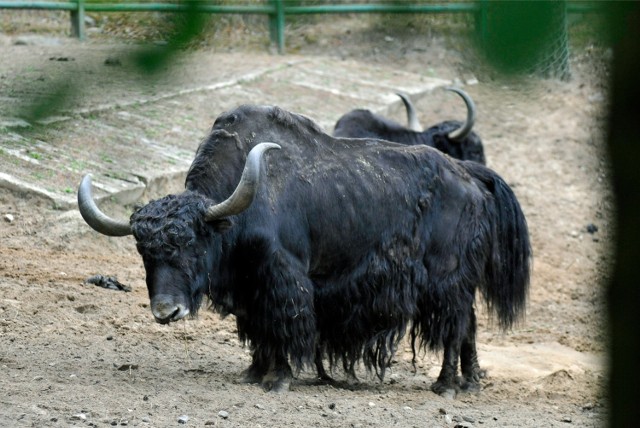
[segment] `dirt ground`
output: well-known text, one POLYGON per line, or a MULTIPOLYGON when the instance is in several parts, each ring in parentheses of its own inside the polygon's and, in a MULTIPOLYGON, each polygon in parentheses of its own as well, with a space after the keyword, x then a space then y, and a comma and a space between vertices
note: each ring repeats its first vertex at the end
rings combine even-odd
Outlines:
MULTIPOLYGON (((300 373, 289 393, 270 394, 254 386, 235 383, 250 361, 248 351, 237 342, 234 320, 203 311, 199 318, 168 326, 156 325, 150 313, 143 268, 132 238, 105 238, 87 228, 76 211, 54 210, 46 199, 0 188, 0 405, 0 426, 203 426, 240 427, 297 426, 337 427, 514 426, 521 427, 602 426, 606 419, 606 343, 602 288, 611 262, 612 210, 607 163, 603 148, 607 102, 607 63, 602 50, 587 46, 571 54, 572 79, 568 82, 535 78, 505 81, 475 70, 461 51, 437 34, 412 33, 400 35, 368 30, 366 19, 332 19, 332 25, 307 24, 295 30, 288 41, 294 54, 354 59, 366 64, 392 63, 403 69, 469 83, 473 73, 479 82, 464 86, 477 103, 479 114, 476 130, 483 138, 488 162, 513 188, 528 219, 534 252, 534 267, 526 320, 508 333, 502 333, 481 313, 478 339, 480 364, 489 371, 479 394, 462 394, 454 399, 441 398, 428 389, 439 371, 440 355, 423 355, 414 373, 409 348, 400 349, 383 383, 361 371, 359 385, 347 385, 338 370, 336 385, 318 385, 311 370, 300 373), (83 284, 87 277, 97 274, 113 275, 133 289, 128 293, 83 284)), ((189 52, 204 77, 208 67, 215 67, 219 52, 231 53, 239 63, 266 53, 261 43, 227 44, 218 41, 189 52)), ((424 124, 444 119, 446 95, 435 94, 416 103, 424 124)), ((80 44, 61 35, 53 48, 45 43, 29 43, 23 47, 51 56, 53 51, 72 53, 80 44)), ((87 44, 97 52, 119 46, 120 40, 93 31, 87 44)), ((38 14, 29 29, 42 25, 56 37, 65 19, 38 14)), ((180 137, 197 143, 210 125, 202 124, 180 137)), ((74 135, 90 136, 93 129, 80 120, 72 123, 74 135)), ((2 36, 7 50, 22 33, 14 29, 2 36)), ((182 105, 203 101, 188 93, 179 99, 182 105)), ((124 216, 131 208, 112 205, 109 212, 124 216)), ((179 117, 163 118, 170 130, 179 117)), ((107 101, 110 95, 97 90, 93 96, 107 101)), ((156 138, 179 138, 169 132, 156 138)), ((5 82, 16 76, 2 75, 5 82)), ((11 60, 20 65, 19 55, 11 60)))

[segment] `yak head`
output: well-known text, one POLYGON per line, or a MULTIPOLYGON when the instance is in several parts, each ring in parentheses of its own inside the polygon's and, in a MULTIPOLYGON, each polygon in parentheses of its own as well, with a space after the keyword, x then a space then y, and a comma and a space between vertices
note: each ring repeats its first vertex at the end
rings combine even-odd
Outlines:
POLYGON ((216 261, 216 248, 219 244, 218 234, 229 223, 224 219, 209 222, 205 221, 206 211, 212 202, 196 192, 186 191, 179 195, 170 195, 158 200, 151 202, 134 213, 131 217, 130 222, 132 233, 136 240, 136 246, 143 260, 146 273, 146 281, 151 303, 151 310, 156 320, 161 323, 165 323, 183 318, 187 315, 196 313, 202 298, 208 290, 211 270, 216 261))
POLYGON ((470 130, 457 138, 453 138, 460 130, 465 128, 465 124, 458 121, 451 120, 442 122, 425 130, 424 133, 428 135, 433 147, 450 156, 460 160, 470 160, 485 165, 486 161, 483 144, 478 134, 470 130))
POLYGON ((397 93, 400 97, 406 109, 408 125, 409 129, 415 132, 424 134, 429 145, 457 159, 464 160, 471 160, 482 164, 486 164, 483 145, 479 135, 472 131, 475 122, 476 114, 476 109, 475 104, 469 95, 461 89, 456 87, 447 87, 446 90, 456 93, 463 99, 467 108, 467 117, 464 122, 452 120, 442 122, 423 130, 422 126, 417 118, 415 108, 408 95, 400 92, 397 93))
POLYGON ((234 192, 224 201, 217 203, 201 194, 188 190, 178 195, 170 195, 149 203, 132 214, 129 222, 111 219, 99 210, 92 197, 90 176, 86 175, 81 182, 78 193, 79 209, 86 222, 95 230, 108 236, 122 236, 132 234, 136 240, 137 248, 143 259, 152 312, 157 322, 164 324, 196 314, 202 299, 209 291, 212 279, 211 275, 220 256, 220 233, 230 226, 228 217, 239 214, 250 206, 258 189, 261 159, 264 152, 273 148, 281 148, 276 143, 260 143, 249 152, 240 181, 234 192))

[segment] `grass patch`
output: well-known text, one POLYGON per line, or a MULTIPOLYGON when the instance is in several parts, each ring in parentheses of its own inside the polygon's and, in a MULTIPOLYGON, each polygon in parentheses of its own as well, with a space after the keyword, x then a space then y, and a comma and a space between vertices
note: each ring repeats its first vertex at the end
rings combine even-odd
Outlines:
POLYGON ((116 162, 106 154, 105 153, 101 153, 100 156, 101 161, 102 161, 106 163, 110 163, 112 164, 116 162))
POLYGON ((85 162, 77 160, 73 159, 75 160, 71 160, 69 167, 74 171, 81 171, 86 169, 87 165, 85 162))

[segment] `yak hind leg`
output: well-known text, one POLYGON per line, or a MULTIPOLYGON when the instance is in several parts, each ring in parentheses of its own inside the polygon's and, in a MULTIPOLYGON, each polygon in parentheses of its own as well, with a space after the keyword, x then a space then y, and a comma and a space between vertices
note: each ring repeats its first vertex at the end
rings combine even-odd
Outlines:
POLYGON ((351 385, 355 385, 359 383, 359 379, 358 378, 355 371, 355 361, 352 361, 349 365, 348 370, 346 370, 347 380, 347 382, 351 385))
POLYGON ((467 392, 475 392, 480 391, 480 380, 486 377, 486 370, 481 369, 478 360, 476 345, 476 330, 477 326, 475 314, 472 309, 470 320, 466 335, 463 339, 461 346, 460 358, 461 364, 461 370, 462 376, 458 380, 458 384, 461 390, 467 392))
POLYGON ((315 364, 317 372, 317 377, 321 382, 326 383, 333 383, 334 379, 330 376, 329 376, 324 367, 322 357, 322 349, 318 346, 316 349, 315 360, 315 364))
POLYGON ((431 390, 435 393, 446 398, 454 398, 459 390, 459 387, 456 381, 457 369, 460 350, 460 345, 459 341, 448 339, 445 343, 444 356, 441 370, 437 380, 431 386, 431 390))
POLYGON ((349 385, 355 385, 359 383, 359 380, 356 374, 355 369, 356 359, 352 356, 348 356, 344 355, 343 358, 343 369, 345 373, 346 377, 346 383, 349 385))

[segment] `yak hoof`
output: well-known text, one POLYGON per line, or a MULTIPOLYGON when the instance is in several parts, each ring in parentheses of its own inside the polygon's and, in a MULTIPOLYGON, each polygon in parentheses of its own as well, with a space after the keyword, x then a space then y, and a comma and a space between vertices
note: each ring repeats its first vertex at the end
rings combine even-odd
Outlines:
POLYGON ((275 381, 262 382, 262 387, 269 393, 278 394, 290 391, 290 381, 285 379, 279 379, 275 381))
POLYGON ((333 383, 334 379, 330 376, 327 373, 322 365, 323 364, 317 364, 317 380, 321 382, 322 383, 333 383))
POLYGON ((457 379, 457 383, 459 388, 461 392, 469 393, 473 393, 481 391, 481 386, 479 382, 475 379, 467 379, 461 378, 457 379))
POLYGON ((479 369, 479 367, 476 373, 478 380, 487 378, 487 370, 485 369, 479 369))
POLYGON ((251 367, 249 367, 241 373, 241 375, 237 382, 243 384, 256 384, 261 383, 263 376, 251 367))
POLYGON ((346 380, 347 384, 351 386, 359 384, 360 382, 355 372, 355 370, 351 369, 350 369, 346 371, 346 380))
POLYGON ((336 382, 335 381, 332 377, 325 373, 323 374, 318 375, 317 380, 318 383, 321 384, 333 384, 336 382))
POLYGON ((480 381, 487 377, 487 371, 476 366, 471 372, 460 377, 457 377, 456 382, 460 389, 465 392, 478 392, 481 390, 480 381))
POLYGON ((435 393, 439 395, 444 398, 453 399, 457 396, 458 388, 454 385, 438 381, 431 385, 431 390, 435 393))

